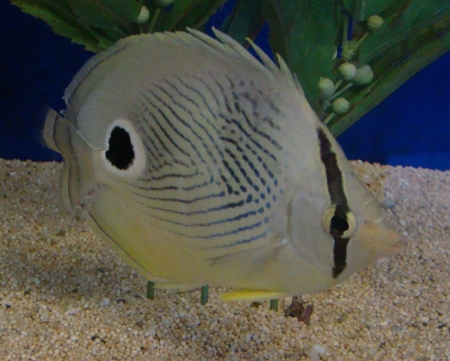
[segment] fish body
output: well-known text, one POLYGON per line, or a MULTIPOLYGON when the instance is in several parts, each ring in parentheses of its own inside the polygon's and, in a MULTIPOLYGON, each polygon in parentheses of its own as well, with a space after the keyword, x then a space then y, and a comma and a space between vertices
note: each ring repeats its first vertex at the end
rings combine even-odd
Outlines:
POLYGON ((228 299, 261 298, 317 292, 334 286, 381 256, 396 253, 403 243, 385 220, 378 202, 357 179, 339 145, 308 104, 300 85, 281 58, 277 67, 258 47, 254 46, 262 62, 258 61, 240 45, 217 30, 218 41, 197 31, 132 36, 122 40, 106 51, 95 56, 81 69, 67 89, 64 97, 67 107, 64 116, 49 110, 43 135, 49 146, 63 155, 65 167, 62 184, 64 205, 70 210, 89 194, 88 221, 95 232, 108 242, 121 257, 163 288, 190 289, 208 284, 249 290, 232 294, 228 299))

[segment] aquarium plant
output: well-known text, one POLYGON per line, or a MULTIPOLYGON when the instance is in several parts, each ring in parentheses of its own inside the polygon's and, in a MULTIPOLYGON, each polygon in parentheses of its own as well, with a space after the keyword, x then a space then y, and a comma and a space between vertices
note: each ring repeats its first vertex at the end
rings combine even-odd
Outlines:
MULTIPOLYGON (((336 136, 340 134, 417 72, 450 49, 450 2, 446 0, 334 0, 235 0, 233 9, 223 23, 221 30, 240 42, 248 44, 247 38, 254 39, 264 24, 268 24, 270 31, 269 41, 273 52, 281 55, 299 79, 311 105, 336 136)), ((134 34, 183 30, 187 27, 203 30, 209 17, 227 1, 225 0, 12 0, 13 4, 30 14, 39 17, 50 25, 55 33, 65 36, 95 52, 105 49, 121 38, 134 34)))
MULTIPOLYGON (((230 0, 233 9, 221 26, 221 30, 246 46, 250 45, 265 24, 269 25, 270 33, 269 40, 273 54, 280 54, 298 78, 312 107, 335 135, 339 135, 416 73, 450 49, 450 1, 446 0, 313 0, 230 0)), ((225 4, 225 0, 12 0, 12 4, 48 23, 54 32, 70 38, 73 42, 84 45, 87 50, 97 52, 106 49, 119 39, 135 34, 183 30, 187 27, 204 30, 210 16, 225 4)), ((148 284, 148 298, 154 298, 153 283, 148 284)), ((206 285, 202 290, 202 303, 206 302, 208 289, 206 285)), ((276 309, 277 305, 274 300, 270 307, 276 309)))

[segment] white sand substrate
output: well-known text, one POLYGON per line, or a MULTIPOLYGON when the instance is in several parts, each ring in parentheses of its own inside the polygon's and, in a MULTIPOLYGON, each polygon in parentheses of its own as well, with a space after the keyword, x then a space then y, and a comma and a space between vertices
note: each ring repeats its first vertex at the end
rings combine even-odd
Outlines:
POLYGON ((268 302, 263 302, 261 307, 251 307, 249 302, 224 303, 217 297, 224 289, 211 289, 209 304, 201 306, 199 291, 181 294, 159 291, 155 301, 146 299, 146 280, 125 264, 85 224, 82 213, 67 214, 58 207, 60 164, 0 160, 0 360, 278 360, 450 360, 450 172, 374 165, 353 162, 355 169, 368 187, 380 198, 395 202, 395 206, 389 209, 390 219, 397 230, 405 234, 408 244, 400 255, 380 260, 334 289, 316 294, 303 296, 303 302, 315 306, 309 325, 284 315, 283 311, 291 302, 290 298, 280 300, 280 311, 269 310, 268 302))

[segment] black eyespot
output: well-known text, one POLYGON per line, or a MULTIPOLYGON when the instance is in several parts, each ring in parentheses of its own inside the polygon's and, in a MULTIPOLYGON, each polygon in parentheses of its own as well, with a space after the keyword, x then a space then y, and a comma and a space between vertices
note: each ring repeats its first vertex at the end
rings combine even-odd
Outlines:
POLYGON ((124 129, 117 126, 112 131, 110 135, 109 142, 109 149, 105 152, 106 157, 110 162, 114 166, 119 169, 124 170, 128 169, 131 165, 135 157, 133 146, 131 142, 130 136, 128 132, 124 129))
POLYGON ((331 229, 335 230, 342 233, 348 230, 349 229, 349 225, 346 219, 343 218, 337 215, 334 215, 331 219, 330 223, 331 229))

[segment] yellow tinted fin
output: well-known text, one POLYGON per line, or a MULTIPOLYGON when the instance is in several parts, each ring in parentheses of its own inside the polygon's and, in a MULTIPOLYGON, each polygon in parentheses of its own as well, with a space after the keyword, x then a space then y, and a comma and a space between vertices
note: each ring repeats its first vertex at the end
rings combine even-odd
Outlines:
POLYGON ((155 289, 170 290, 178 292, 187 292, 192 291, 198 289, 202 287, 202 285, 190 284, 186 284, 166 283, 157 283, 154 287, 155 289))
POLYGON ((227 292, 219 296, 221 300, 228 301, 232 301, 245 300, 250 301, 263 300, 267 300, 289 296, 286 293, 275 292, 264 290, 241 289, 243 290, 233 291, 227 292))
POLYGON ((154 275, 137 263, 132 256, 128 254, 125 250, 108 235, 97 221, 98 217, 95 210, 91 208, 87 217, 87 221, 90 226, 97 235, 109 244, 110 247, 130 266, 136 269, 148 280, 155 282, 168 282, 168 280, 154 275))

